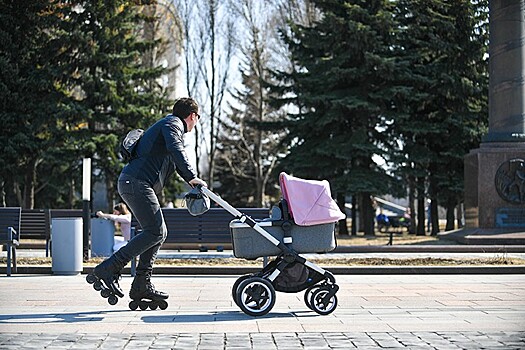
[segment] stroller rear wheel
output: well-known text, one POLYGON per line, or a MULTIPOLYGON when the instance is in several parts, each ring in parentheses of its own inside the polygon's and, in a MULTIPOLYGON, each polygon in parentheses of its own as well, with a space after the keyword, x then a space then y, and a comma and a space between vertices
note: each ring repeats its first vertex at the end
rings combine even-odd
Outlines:
POLYGON ((311 292, 310 305, 312 310, 321 315, 327 315, 331 313, 336 309, 337 305, 337 297, 334 293, 331 297, 330 295, 332 291, 333 286, 323 286, 311 292))
POLYGON ((259 277, 249 277, 240 282, 236 292, 236 296, 238 303, 238 305, 243 312, 251 316, 261 316, 267 314, 272 309, 275 304, 275 289, 269 281, 259 277))

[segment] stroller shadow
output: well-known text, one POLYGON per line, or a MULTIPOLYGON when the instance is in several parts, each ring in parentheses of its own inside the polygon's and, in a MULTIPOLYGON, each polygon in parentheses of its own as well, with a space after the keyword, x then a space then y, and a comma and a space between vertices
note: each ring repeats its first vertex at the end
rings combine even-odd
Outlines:
POLYGON ((159 315, 145 316, 141 317, 142 321, 146 323, 199 323, 220 322, 241 321, 259 319, 293 318, 301 317, 314 317, 319 315, 309 311, 292 312, 271 312, 262 316, 250 316, 240 311, 225 311, 221 312, 213 312, 201 314, 178 314, 169 316, 159 315))
POLYGON ((103 314, 126 312, 129 310, 106 310, 104 311, 78 312, 64 313, 42 313, 38 314, 34 313, 24 314, 12 314, 0 315, 0 324, 24 324, 47 323, 74 323, 90 321, 101 321, 105 318, 103 314))

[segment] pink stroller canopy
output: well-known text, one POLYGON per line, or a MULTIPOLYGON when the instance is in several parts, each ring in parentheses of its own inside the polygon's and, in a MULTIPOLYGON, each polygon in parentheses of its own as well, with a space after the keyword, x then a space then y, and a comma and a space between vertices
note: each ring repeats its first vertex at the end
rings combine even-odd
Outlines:
POLYGON ((282 172, 279 177, 283 198, 287 201, 290 213, 297 225, 304 226, 308 226, 335 222, 344 219, 346 216, 340 210, 336 203, 332 198, 328 181, 306 180, 291 176, 282 172))

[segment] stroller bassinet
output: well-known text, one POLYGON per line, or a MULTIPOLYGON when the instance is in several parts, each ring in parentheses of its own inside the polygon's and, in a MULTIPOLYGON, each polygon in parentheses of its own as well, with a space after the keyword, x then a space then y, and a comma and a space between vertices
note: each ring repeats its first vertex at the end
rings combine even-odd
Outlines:
MULTIPOLYGON (((329 223, 310 226, 300 226, 285 220, 266 220, 256 222, 275 238, 281 242, 284 242, 285 232, 283 225, 289 225, 291 242, 288 246, 297 253, 325 253, 334 250, 336 246, 336 242, 334 234, 335 223, 329 223)), ((230 224, 234 254, 236 258, 255 259, 261 257, 277 256, 283 252, 280 249, 262 236, 247 224, 243 223, 239 220, 233 220, 230 224)))
POLYGON ((237 218, 230 223, 234 253, 236 257, 253 259, 264 256, 276 256, 276 258, 257 273, 245 275, 237 279, 232 288, 232 296, 235 303, 248 315, 257 316, 266 315, 275 305, 275 291, 293 293, 305 290, 304 301, 309 308, 321 315, 327 315, 334 311, 337 305, 336 294, 339 288, 335 283, 334 275, 302 257, 298 253, 318 253, 332 251, 336 246, 334 232, 335 222, 345 217, 340 211, 331 197, 327 181, 304 180, 281 173, 280 180, 283 198, 279 205, 280 214, 264 220, 256 221, 240 212, 205 187, 199 189, 237 218))

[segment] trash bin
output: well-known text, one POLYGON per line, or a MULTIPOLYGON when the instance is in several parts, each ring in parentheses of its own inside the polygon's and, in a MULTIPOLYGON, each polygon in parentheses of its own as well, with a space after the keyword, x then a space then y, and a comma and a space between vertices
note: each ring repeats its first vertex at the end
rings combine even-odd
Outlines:
POLYGON ((112 255, 114 242, 114 236, 115 228, 114 223, 110 220, 105 219, 101 218, 92 218, 91 221, 91 257, 108 257, 112 255))
POLYGON ((53 218, 51 234, 52 240, 52 270, 54 274, 63 275, 76 275, 82 272, 83 268, 83 223, 82 218, 53 218))

